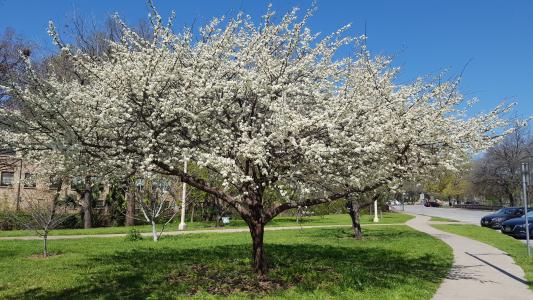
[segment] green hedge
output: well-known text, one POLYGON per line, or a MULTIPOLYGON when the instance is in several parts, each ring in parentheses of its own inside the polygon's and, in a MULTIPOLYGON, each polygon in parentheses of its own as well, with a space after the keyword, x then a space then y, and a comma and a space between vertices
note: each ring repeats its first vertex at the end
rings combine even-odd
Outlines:
MULTIPOLYGON (((31 220, 31 216, 27 213, 23 212, 18 212, 0 211, 0 230, 12 230, 27 229, 24 224, 31 220)), ((83 227, 83 223, 80 216, 76 213, 71 213, 56 229, 68 229, 81 228, 83 227)))

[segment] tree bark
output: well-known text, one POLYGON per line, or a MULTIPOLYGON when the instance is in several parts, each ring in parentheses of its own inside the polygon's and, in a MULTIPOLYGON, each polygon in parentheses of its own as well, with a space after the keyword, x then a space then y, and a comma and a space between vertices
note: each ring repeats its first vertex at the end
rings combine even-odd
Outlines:
POLYGON ((125 195, 126 195, 127 207, 125 223, 125 226, 134 226, 135 224, 135 198, 131 194, 127 192, 125 195))
POLYGON ((84 227, 85 229, 92 228, 92 210, 91 191, 92 191, 90 183, 86 183, 86 184, 83 196, 84 198, 84 227))
POLYGON ((194 215, 195 203, 191 203, 190 214, 190 223, 193 223, 194 221, 194 215))
POLYGON ((515 201, 514 196, 512 192, 509 192, 508 194, 510 205, 510 207, 514 207, 515 205, 515 201))
POLYGON ((158 235, 157 231, 156 224, 155 220, 152 219, 151 221, 152 229, 152 233, 153 241, 156 242, 158 241, 158 235))
POLYGON ((264 228, 265 224, 259 223, 253 221, 248 223, 252 239, 252 243, 253 247, 252 246, 253 271, 260 276, 264 276, 267 271, 267 267, 265 259, 263 239, 264 235, 264 228))
MULTIPOLYGON (((107 200, 104 200, 104 205, 103 216, 104 214, 103 223, 104 223, 103 226, 110 226, 112 222, 111 209, 111 208, 107 200)), ((99 225, 102 226, 102 224, 99 225)))
POLYGON ((354 238, 360 240, 358 239, 362 239, 362 230, 360 224, 360 207, 358 202, 348 200, 347 206, 348 208, 348 212, 351 218, 352 223, 352 227, 354 234, 354 238))
POLYGON ((216 219, 215 223, 215 227, 223 227, 223 225, 221 225, 221 218, 220 214, 217 213, 215 219, 216 219))
POLYGON ((45 259, 48 255, 47 244, 48 233, 46 231, 43 236, 43 256, 45 259))

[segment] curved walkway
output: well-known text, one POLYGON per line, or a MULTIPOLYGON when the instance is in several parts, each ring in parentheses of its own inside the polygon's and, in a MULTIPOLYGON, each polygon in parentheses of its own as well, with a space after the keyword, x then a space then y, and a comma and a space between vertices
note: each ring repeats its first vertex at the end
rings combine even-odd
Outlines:
POLYGON ((428 222, 430 218, 426 216, 415 215, 417 217, 405 223, 410 227, 438 238, 445 242, 453 249, 454 262, 450 272, 437 291, 433 298, 435 300, 467 299, 471 300, 510 299, 533 299, 533 291, 529 290, 525 279, 523 270, 518 266, 508 254, 498 249, 483 243, 457 235, 441 231, 434 228, 428 222))

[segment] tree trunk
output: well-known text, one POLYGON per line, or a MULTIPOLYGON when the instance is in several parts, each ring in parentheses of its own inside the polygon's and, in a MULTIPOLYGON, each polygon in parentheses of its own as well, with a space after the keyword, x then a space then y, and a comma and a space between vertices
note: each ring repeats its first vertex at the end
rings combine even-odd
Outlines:
POLYGON ((193 203, 191 204, 191 208, 190 211, 191 209, 190 215, 191 213, 190 218, 190 223, 193 223, 194 221, 194 215, 195 203, 193 203))
POLYGON ((254 223, 253 221, 248 224, 249 226, 252 239, 253 248, 252 249, 253 266, 253 271, 260 276, 266 275, 267 267, 265 259, 263 239, 264 235, 264 224, 258 223, 254 223))
MULTIPOLYGON (((103 220, 104 224, 103 226, 110 226, 112 222, 111 209, 110 205, 109 205, 108 201, 104 200, 104 208, 103 212, 104 216, 103 220)), ((99 225, 102 226, 102 224, 99 225)))
POLYGON ((135 198, 130 193, 126 193, 127 208, 126 215, 125 226, 134 226, 135 224, 135 198))
POLYGON ((509 192, 508 194, 510 205, 510 207, 514 207, 515 206, 515 202, 514 197, 512 192, 509 192))
POLYGON ((156 226, 156 222, 153 220, 151 221, 152 229, 152 233, 153 241, 156 242, 158 241, 158 235, 156 226))
POLYGON ((85 229, 92 228, 92 210, 91 195, 91 191, 90 184, 88 184, 85 189, 84 194, 84 227, 85 229))
POLYGON ((201 209, 200 216, 200 220, 205 220, 204 206, 204 202, 201 202, 200 205, 200 211, 201 209))
POLYGON ((45 259, 48 255, 47 244, 47 240, 48 234, 46 231, 43 236, 43 257, 45 257, 45 259))
POLYGON ((352 223, 352 227, 354 234, 354 238, 357 239, 362 239, 362 232, 360 224, 360 207, 358 202, 348 200, 347 206, 348 208, 348 212, 351 218, 352 223))
POLYGON ((215 223, 215 227, 224 227, 221 224, 220 219, 221 221, 221 218, 219 214, 217 212, 215 219, 216 219, 215 223))

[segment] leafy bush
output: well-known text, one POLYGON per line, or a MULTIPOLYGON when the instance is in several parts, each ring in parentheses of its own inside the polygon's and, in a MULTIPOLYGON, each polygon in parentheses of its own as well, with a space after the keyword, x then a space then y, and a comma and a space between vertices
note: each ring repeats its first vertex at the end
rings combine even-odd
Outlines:
POLYGON ((1 211, 0 214, 0 230, 10 230, 23 229, 23 224, 25 220, 28 220, 32 217, 27 214, 22 212, 6 211, 1 211))
POLYGON ((128 232, 128 233, 125 239, 127 241, 132 241, 130 242, 139 241, 143 239, 143 238, 139 231, 134 228, 128 232))
POLYGON ((343 199, 339 199, 339 200, 328 203, 321 204, 309 207, 309 211, 313 212, 313 215, 321 216, 333 214, 340 214, 345 213, 347 212, 346 205, 346 201, 343 199))
MULTIPOLYGON (((27 229, 24 225, 30 221, 32 217, 28 213, 21 211, 18 212, 14 211, 0 211, 0 230, 12 230, 27 229)), ((82 221, 80 216, 76 213, 71 213, 56 229, 67 229, 82 228, 82 221)))
POLYGON ((83 222, 81 216, 77 213, 72 213, 56 228, 61 229, 70 229, 83 228, 83 222))

